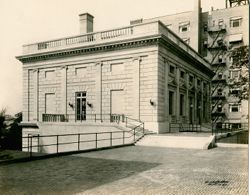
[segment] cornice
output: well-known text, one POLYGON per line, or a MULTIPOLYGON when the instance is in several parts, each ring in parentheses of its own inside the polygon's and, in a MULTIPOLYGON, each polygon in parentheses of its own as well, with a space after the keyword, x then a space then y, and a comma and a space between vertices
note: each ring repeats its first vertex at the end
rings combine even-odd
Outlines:
POLYGON ((159 36, 152 36, 150 37, 145 37, 144 39, 130 40, 122 42, 115 42, 99 45, 88 46, 84 47, 72 48, 62 50, 47 52, 40 53, 27 55, 19 56, 16 58, 19 60, 23 63, 28 63, 32 62, 49 60, 75 56, 93 54, 103 52, 114 51, 124 49, 140 47, 152 45, 157 45, 159 41, 159 36))
POLYGON ((141 47, 153 45, 158 45, 169 49, 179 57, 186 61, 190 62, 190 64, 197 68, 206 72, 209 76, 213 77, 214 75, 213 71, 201 63, 195 58, 189 54, 165 36, 160 34, 158 35, 150 36, 120 41, 105 43, 107 44, 98 44, 89 46, 70 48, 54 51, 45 52, 39 53, 20 56, 17 57, 23 64, 28 63, 40 61, 45 61, 53 59, 57 59, 76 56, 83 55, 95 54, 103 52, 115 51, 124 49, 141 47))

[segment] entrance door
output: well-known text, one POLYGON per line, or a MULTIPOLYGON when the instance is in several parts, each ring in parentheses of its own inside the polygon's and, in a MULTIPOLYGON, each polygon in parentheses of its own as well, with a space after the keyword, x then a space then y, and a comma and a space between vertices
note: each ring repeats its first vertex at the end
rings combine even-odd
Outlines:
POLYGON ((112 90, 111 93, 111 114, 124 114, 124 91, 122 90, 112 90))
POLYGON ((76 92, 76 120, 86 120, 86 92, 76 92))

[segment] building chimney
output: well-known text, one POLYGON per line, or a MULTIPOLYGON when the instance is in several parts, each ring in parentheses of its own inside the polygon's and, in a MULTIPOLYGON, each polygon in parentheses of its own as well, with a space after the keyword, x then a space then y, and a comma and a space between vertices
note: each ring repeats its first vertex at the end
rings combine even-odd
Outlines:
POLYGON ((82 13, 84 14, 79 14, 79 20, 80 30, 80 34, 83 34, 93 32, 93 21, 94 17, 88 13, 82 13))

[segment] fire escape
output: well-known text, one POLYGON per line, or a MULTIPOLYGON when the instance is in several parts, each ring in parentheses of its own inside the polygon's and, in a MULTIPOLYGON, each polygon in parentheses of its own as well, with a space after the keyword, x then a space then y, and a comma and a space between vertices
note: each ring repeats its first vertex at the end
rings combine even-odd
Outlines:
POLYGON ((224 108, 223 108, 227 101, 226 94, 225 90, 224 90, 227 85, 227 75, 224 74, 226 69, 227 69, 226 60, 227 45, 224 42, 224 37, 226 33, 226 25, 224 24, 219 24, 209 27, 208 30, 209 42, 207 48, 209 52, 211 55, 211 65, 215 74, 214 78, 212 80, 211 101, 212 99, 212 123, 217 126, 218 126, 226 121, 227 119, 226 113, 224 108))

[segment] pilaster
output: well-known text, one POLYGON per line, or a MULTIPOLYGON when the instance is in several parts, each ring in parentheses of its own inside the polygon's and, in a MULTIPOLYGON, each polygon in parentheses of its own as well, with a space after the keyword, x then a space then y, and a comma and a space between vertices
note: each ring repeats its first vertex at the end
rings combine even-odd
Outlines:
POLYGON ((140 68, 141 58, 139 57, 137 58, 133 58, 133 67, 134 65, 133 71, 134 69, 133 76, 133 96, 134 94, 133 107, 134 107, 133 116, 136 119, 140 119, 140 68))
POLYGON ((96 98, 95 107, 95 112, 98 114, 100 114, 100 118, 102 119, 102 68, 103 64, 102 62, 98 62, 97 64, 96 62, 96 66, 95 83, 96 98))
POLYGON ((61 68, 61 113, 66 115, 67 113, 67 74, 68 66, 64 66, 62 67, 61 68))

